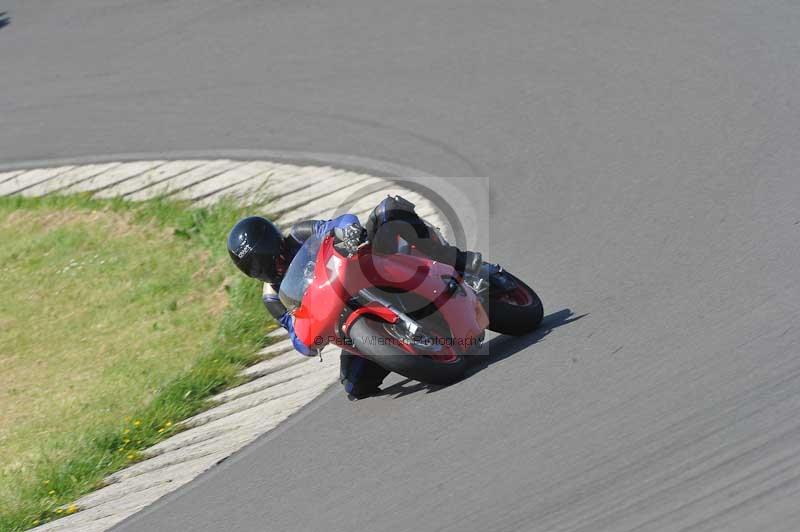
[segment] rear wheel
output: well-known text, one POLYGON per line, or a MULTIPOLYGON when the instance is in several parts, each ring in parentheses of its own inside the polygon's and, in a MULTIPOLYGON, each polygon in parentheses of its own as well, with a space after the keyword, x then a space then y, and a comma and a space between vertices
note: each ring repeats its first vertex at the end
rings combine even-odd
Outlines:
POLYGON ((381 321, 365 316, 354 322, 350 327, 349 336, 362 356, 386 369, 400 374, 408 378, 426 383, 441 385, 451 384, 463 378, 467 365, 466 356, 457 353, 449 346, 443 345, 434 338, 415 335, 413 341, 403 330, 402 326, 381 321))
POLYGON ((543 307, 540 299, 533 289, 513 275, 504 270, 495 274, 491 280, 488 301, 487 313, 489 317, 489 329, 503 334, 514 335, 523 335, 533 331, 540 325, 543 317, 543 307))

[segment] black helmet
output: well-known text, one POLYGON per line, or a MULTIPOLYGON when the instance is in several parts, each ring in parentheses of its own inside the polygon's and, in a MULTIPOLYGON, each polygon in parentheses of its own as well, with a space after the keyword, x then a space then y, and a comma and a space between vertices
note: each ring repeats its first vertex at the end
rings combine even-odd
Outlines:
POLYGON ((285 249, 284 239, 279 230, 270 222, 263 218, 255 216, 241 219, 232 229, 228 237, 227 246, 230 257, 239 269, 250 277, 269 283, 279 282, 285 272, 286 260, 282 255, 285 249))

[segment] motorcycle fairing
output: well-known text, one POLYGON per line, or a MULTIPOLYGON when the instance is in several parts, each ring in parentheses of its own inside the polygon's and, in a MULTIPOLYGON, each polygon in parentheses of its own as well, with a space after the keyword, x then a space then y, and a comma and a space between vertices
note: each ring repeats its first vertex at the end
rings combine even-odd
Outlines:
MULTIPOLYGON (((488 318, 482 306, 472 290, 461 290, 455 293, 448 290, 448 284, 445 280, 458 276, 451 266, 421 256, 401 254, 373 255, 368 247, 362 249, 355 255, 349 258, 340 254, 334 249, 332 237, 328 236, 323 242, 315 265, 314 279, 304 295, 300 306, 294 313, 294 329, 297 336, 304 344, 319 349, 334 339, 338 322, 347 302, 361 290, 372 286, 410 291, 433 303, 449 325, 453 338, 466 340, 455 344, 461 347, 474 345, 488 324, 488 318)), ((375 314, 382 314, 385 320, 385 310, 375 314)))

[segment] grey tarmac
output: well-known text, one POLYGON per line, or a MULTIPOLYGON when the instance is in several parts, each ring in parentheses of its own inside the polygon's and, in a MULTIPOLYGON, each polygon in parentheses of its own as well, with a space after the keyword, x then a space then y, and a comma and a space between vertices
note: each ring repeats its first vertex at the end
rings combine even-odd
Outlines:
POLYGON ((443 0, 437 2, 177 0, 165 3, 123 0, 9 0, 3 6, 9 22, 0 31, 4 70, 0 103, 0 159, 4 163, 122 153, 152 153, 215 150, 258 150, 337 154, 340 160, 378 160, 442 176, 487 176, 492 180, 490 256, 536 287, 549 315, 541 332, 528 339, 492 339, 493 362, 458 385, 436 391, 393 380, 377 398, 351 403, 334 388, 264 437, 118 526, 121 531, 223 530, 374 531, 794 531, 800 529, 800 358, 800 176, 800 6, 795 2, 711 1, 503 2, 443 0))

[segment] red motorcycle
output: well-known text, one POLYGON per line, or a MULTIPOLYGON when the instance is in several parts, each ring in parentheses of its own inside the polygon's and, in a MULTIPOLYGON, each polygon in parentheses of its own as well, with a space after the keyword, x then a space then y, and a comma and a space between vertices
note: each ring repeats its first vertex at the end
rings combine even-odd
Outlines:
MULTIPOLYGON (((368 359, 387 369, 417 381, 434 384, 450 384, 462 378, 469 362, 468 358, 478 352, 487 328, 503 334, 522 335, 534 330, 541 322, 543 314, 542 303, 536 293, 523 282, 497 265, 484 263, 478 274, 461 276, 450 266, 433 260, 419 253, 414 246, 399 239, 397 252, 392 254, 372 254, 370 243, 363 244, 352 254, 336 248, 333 236, 309 238, 293 259, 280 286, 279 297, 294 318, 295 333, 302 342, 318 350, 332 343, 351 353, 368 359)), ((434 237, 445 241, 437 229, 429 226, 434 237)))

